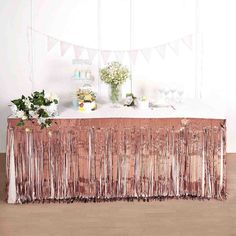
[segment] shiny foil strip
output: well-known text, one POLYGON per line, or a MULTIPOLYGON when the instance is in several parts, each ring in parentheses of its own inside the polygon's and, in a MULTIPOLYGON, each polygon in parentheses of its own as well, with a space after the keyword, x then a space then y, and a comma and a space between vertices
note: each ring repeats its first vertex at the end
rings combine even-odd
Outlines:
POLYGON ((102 119, 55 119, 52 126, 47 129, 40 129, 36 123, 29 122, 23 127, 16 126, 17 119, 8 119, 7 148, 7 202, 14 203, 57 201, 93 201, 130 200, 139 199, 146 200, 172 198, 226 199, 226 140, 225 135, 226 131, 225 120, 211 119, 190 119, 170 118, 166 119, 104 118, 102 119))

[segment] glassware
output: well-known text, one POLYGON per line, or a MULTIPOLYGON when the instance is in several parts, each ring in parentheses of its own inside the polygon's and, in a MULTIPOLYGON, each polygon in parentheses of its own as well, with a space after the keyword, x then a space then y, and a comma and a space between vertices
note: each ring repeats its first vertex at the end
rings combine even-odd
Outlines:
POLYGON ((176 88, 172 88, 170 89, 171 95, 171 103, 175 103, 176 101, 176 97, 175 92, 176 94, 176 88))
POLYGON ((161 99, 163 99, 164 93, 164 89, 163 88, 159 88, 158 91, 160 100, 161 99))
POLYGON ((178 94, 177 101, 178 103, 182 103, 183 97, 183 93, 185 92, 181 89, 180 89, 178 90, 177 91, 177 96, 178 94))
POLYGON ((169 95, 170 91, 169 88, 165 88, 164 91, 165 98, 165 102, 168 104, 170 102, 169 95))
POLYGON ((73 94, 72 99, 72 101, 73 109, 76 110, 78 109, 78 99, 76 94, 73 94))
POLYGON ((109 98, 112 104, 112 107, 119 107, 121 106, 120 102, 121 104, 122 97, 121 86, 115 86, 111 84, 109 87, 109 98))

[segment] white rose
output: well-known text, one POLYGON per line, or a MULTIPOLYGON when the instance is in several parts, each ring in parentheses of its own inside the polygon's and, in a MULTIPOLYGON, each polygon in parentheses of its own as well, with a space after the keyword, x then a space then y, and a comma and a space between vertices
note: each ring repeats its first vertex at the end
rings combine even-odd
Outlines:
POLYGON ((37 122, 39 123, 37 124, 41 124, 39 125, 44 124, 45 124, 46 118, 40 117, 37 122))
POLYGON ((55 100, 59 100, 58 96, 54 93, 46 93, 45 95, 45 99, 46 97, 49 101, 53 102, 55 100))
POLYGON ((16 117, 19 118, 23 119, 21 118, 25 117, 25 112, 23 111, 17 111, 16 113, 16 117))
POLYGON ((23 120, 27 120, 28 119, 27 116, 24 115, 24 117, 23 115, 21 119, 23 120))
POLYGON ((49 105, 46 109, 47 112, 49 116, 53 116, 57 114, 57 104, 53 103, 49 105))
POLYGON ((34 111, 29 111, 29 115, 33 118, 37 119, 38 118, 38 114, 34 111))
POLYGON ((31 103, 29 99, 30 98, 26 98, 24 101, 26 107, 29 109, 31 108, 31 103))

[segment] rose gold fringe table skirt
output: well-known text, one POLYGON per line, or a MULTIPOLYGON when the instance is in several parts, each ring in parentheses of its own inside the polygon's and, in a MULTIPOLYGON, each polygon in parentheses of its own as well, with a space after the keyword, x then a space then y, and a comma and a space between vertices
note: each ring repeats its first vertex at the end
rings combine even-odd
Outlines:
POLYGON ((54 119, 52 127, 41 130, 37 124, 29 122, 23 127, 16 126, 17 119, 8 119, 7 150, 7 202, 12 203, 63 201, 67 202, 78 201, 108 201, 125 199, 129 200, 138 199, 146 200, 170 198, 211 198, 222 199, 226 198, 226 160, 225 119, 200 119, 162 118, 158 119, 140 118, 98 118, 96 119, 54 119))

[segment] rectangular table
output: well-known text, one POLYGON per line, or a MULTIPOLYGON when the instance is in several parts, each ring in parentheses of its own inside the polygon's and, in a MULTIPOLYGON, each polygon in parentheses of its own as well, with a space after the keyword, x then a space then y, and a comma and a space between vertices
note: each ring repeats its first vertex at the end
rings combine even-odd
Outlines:
POLYGON ((222 199, 226 198, 226 145, 225 134, 226 130, 225 119, 197 118, 174 118, 170 117, 162 118, 136 116, 136 118, 126 117, 120 112, 120 117, 93 118, 83 114, 78 118, 62 117, 54 119, 52 127, 41 130, 36 123, 27 122, 24 127, 16 127, 17 119, 8 118, 7 145, 7 203, 20 203, 49 200, 80 201, 94 201, 128 199, 126 200, 139 199, 145 200, 169 198, 213 198, 222 199))

